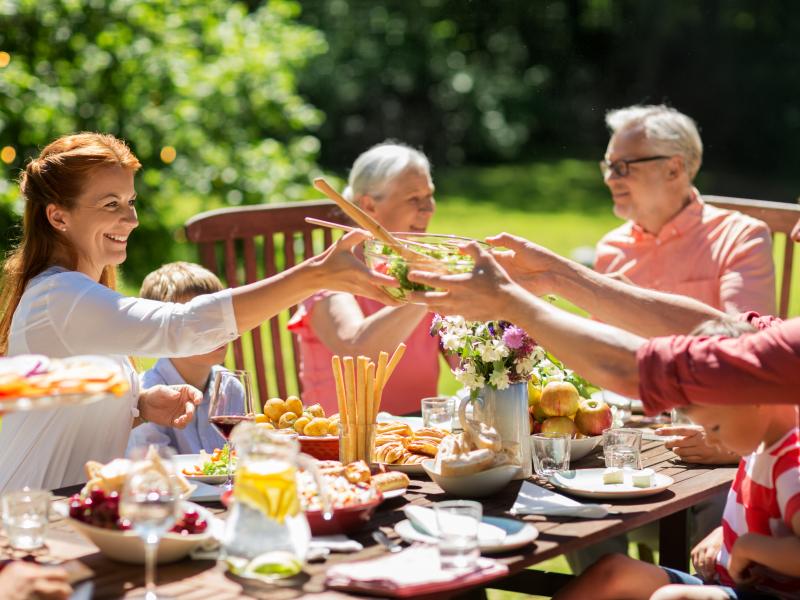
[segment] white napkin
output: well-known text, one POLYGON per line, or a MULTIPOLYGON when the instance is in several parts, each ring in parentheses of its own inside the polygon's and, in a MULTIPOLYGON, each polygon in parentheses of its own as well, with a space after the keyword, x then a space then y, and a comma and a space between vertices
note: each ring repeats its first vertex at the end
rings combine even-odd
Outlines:
POLYGON ((355 540, 349 538, 342 534, 337 535, 321 536, 316 536, 311 539, 309 546, 312 549, 321 548, 325 548, 333 552, 346 553, 358 552, 363 549, 363 545, 355 540))
POLYGON ((595 518, 603 518, 609 514, 608 508, 598 504, 583 504, 572 499, 556 493, 525 480, 511 510, 511 514, 524 515, 571 516, 590 519, 595 518))
MULTIPOLYGON (((415 505, 408 505, 403 509, 406 516, 416 528, 429 535, 434 537, 438 537, 439 531, 435 510, 415 505)), ((500 542, 506 537, 507 532, 501 528, 481 521, 478 528, 478 534, 479 544, 490 544, 500 542)), ((446 519, 454 521, 469 518, 456 515, 447 515, 446 519)))

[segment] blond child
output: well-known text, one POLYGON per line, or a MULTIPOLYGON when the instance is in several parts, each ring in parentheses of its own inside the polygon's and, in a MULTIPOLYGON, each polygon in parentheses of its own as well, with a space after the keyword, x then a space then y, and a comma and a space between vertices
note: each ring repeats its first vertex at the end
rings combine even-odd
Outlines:
MULTIPOLYGON (((196 409, 194 420, 181 430, 148 422, 133 429, 130 436, 126 453, 137 447, 152 444, 172 447, 178 454, 196 454, 202 449, 209 452, 224 445, 225 440, 208 421, 210 383, 226 356, 227 344, 208 353, 178 358, 160 358, 152 368, 142 374, 141 379, 145 387, 161 384, 190 384, 203 392, 203 401, 196 409)), ((158 301, 184 303, 197 296, 222 290, 223 286, 218 277, 208 270, 196 264, 185 262, 173 262, 165 265, 147 275, 143 282, 140 293, 141 297, 158 301)))
MULTIPOLYGON (((605 556, 553 597, 558 600, 585 598, 645 600, 716 599, 800 598, 800 454, 800 435, 798 407, 793 405, 752 405, 708 406, 692 405, 684 410, 691 420, 705 429, 706 442, 743 456, 727 499, 721 525, 698 544, 690 554, 698 576, 649 564, 618 554, 605 556)), ((702 326, 696 334, 736 336, 746 332, 726 324, 702 326)))

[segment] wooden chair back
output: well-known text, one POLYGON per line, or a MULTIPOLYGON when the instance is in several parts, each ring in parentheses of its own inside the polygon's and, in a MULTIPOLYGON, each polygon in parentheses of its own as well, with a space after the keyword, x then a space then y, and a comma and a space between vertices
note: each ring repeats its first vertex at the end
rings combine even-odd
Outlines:
POLYGON ((703 200, 708 203, 724 209, 735 210, 761 220, 767 224, 772 233, 773 243, 776 247, 776 234, 780 234, 783 238, 782 261, 778 260, 776 266, 776 280, 778 285, 777 296, 779 300, 778 315, 782 318, 787 318, 790 304, 791 286, 795 248, 796 244, 791 239, 789 234, 800 217, 800 206, 786 203, 731 197, 703 195, 703 200))
MULTIPOLYGON (((274 275, 321 251, 333 242, 332 231, 306 223, 303 218, 310 217, 337 222, 346 223, 339 209, 333 202, 325 200, 226 208, 204 212, 189 219, 185 225, 187 240, 198 244, 201 264, 224 279, 229 287, 234 287, 274 275)), ((262 404, 273 395, 285 398, 293 390, 301 392, 297 369, 298 365, 296 339, 285 329, 285 323, 297 307, 292 307, 234 341, 233 347, 236 369, 247 369, 256 374, 255 391, 262 404), (267 369, 269 365, 273 365, 274 383, 267 369)))

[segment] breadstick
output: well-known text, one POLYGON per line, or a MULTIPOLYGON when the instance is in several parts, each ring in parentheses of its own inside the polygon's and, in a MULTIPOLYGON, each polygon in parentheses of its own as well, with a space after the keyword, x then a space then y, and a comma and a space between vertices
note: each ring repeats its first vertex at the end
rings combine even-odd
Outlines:
POLYGON ((347 429, 348 435, 346 436, 345 455, 347 463, 355 461, 355 454, 357 450, 356 435, 356 424, 357 420, 355 398, 356 400, 356 381, 353 357, 347 356, 342 358, 345 371, 345 387, 346 399, 347 429))
POLYGON ((388 381, 396 367, 399 362, 403 356, 406 349, 406 345, 404 343, 400 343, 393 354, 387 365, 382 387, 385 387, 386 382, 388 381))
POLYGON ((367 415, 367 421, 364 428, 365 434, 365 455, 364 459, 368 464, 372 464, 372 457, 374 446, 374 437, 370 439, 369 433, 373 428, 373 423, 375 422, 374 403, 374 394, 375 372, 376 367, 374 362, 369 361, 367 368, 366 383, 365 387, 366 395, 366 399, 365 403, 367 415))
POLYGON ((336 390, 338 408, 341 422, 347 422, 347 411, 345 391, 342 369, 341 359, 337 354, 332 357, 332 367, 336 390))
POLYGON ((376 370, 373 392, 373 405, 372 407, 373 423, 379 411, 381 398, 381 397, 388 358, 388 353, 382 350, 379 354, 378 364, 376 370))
POLYGON ((366 450, 365 427, 367 421, 366 406, 366 372, 369 359, 364 356, 357 357, 357 373, 356 390, 357 408, 356 406, 357 421, 358 441, 357 460, 363 459, 366 450))

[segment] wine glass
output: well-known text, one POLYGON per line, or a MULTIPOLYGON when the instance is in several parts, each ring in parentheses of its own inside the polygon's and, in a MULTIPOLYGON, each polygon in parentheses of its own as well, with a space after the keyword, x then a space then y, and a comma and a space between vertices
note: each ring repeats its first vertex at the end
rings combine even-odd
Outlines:
POLYGON ((119 512, 121 517, 129 522, 131 527, 143 540, 145 549, 145 574, 146 592, 138 597, 147 600, 165 600, 165 596, 156 594, 155 569, 157 549, 162 535, 170 529, 175 521, 179 503, 179 494, 175 484, 175 473, 171 461, 172 452, 166 447, 152 446, 148 449, 136 448, 131 457, 136 461, 126 477, 119 503, 119 512))
POLYGON ((221 370, 216 373, 211 393, 209 409, 209 422, 213 425, 226 441, 228 449, 227 472, 227 479, 224 485, 226 489, 232 489, 231 462, 233 453, 230 438, 233 428, 240 422, 254 420, 250 374, 246 371, 240 370, 221 370))

